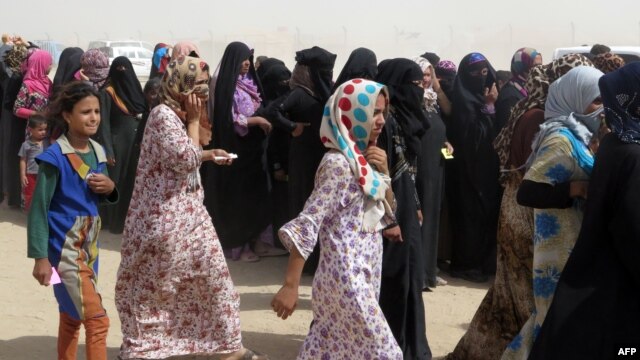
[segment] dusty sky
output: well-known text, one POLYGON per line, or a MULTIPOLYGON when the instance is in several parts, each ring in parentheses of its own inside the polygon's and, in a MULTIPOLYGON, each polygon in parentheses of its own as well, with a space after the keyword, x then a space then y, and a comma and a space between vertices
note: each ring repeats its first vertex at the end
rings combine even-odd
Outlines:
POLYGON ((467 52, 478 51, 484 53, 497 69, 507 69, 512 54, 519 47, 527 46, 538 48, 549 61, 556 47, 598 43, 613 45, 640 45, 640 0, 617 0, 613 2, 590 0, 540 0, 533 2, 506 0, 481 1, 461 0, 438 1, 428 0, 396 0, 378 1, 344 0, 299 1, 285 0, 206 1, 190 0, 171 1, 161 0, 150 1, 120 0, 99 1, 61 0, 6 1, 2 7, 1 32, 20 34, 31 40, 51 38, 67 45, 85 48, 90 40, 109 38, 113 40, 140 39, 154 43, 160 41, 171 43, 188 38, 200 44, 205 59, 213 65, 217 64, 226 44, 234 40, 245 41, 255 48, 255 54, 277 57, 292 65, 295 50, 318 45, 338 54, 336 75, 352 49, 362 46, 369 47, 377 53, 379 61, 391 57, 411 57, 427 51, 437 52, 443 59, 450 59, 457 63, 467 52), (29 16, 18 15, 29 10, 29 16))

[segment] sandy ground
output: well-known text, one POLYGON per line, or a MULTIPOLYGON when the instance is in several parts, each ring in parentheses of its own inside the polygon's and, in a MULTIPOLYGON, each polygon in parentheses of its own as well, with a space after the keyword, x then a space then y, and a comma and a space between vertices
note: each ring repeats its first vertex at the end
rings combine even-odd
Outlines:
MULTIPOLYGON (((26 216, 19 211, 8 209, 3 204, 0 208, 0 246, 3 250, 0 259, 0 360, 35 360, 55 358, 58 317, 57 305, 51 288, 40 287, 31 275, 33 260, 26 258, 26 216)), ((249 264, 237 262, 228 263, 234 282, 241 295, 241 323, 244 346, 268 354, 274 360, 295 359, 312 318, 310 298, 311 290, 311 277, 305 277, 302 283, 298 308, 293 317, 285 321, 278 319, 270 309, 271 298, 281 285, 287 261, 286 257, 264 259, 260 262, 249 264)), ((488 284, 478 285, 444 276, 450 284, 423 295, 426 310, 427 336, 435 359, 440 358, 453 350, 458 341, 464 333, 477 307, 488 289, 488 284)), ((103 231, 101 241, 101 256, 99 285, 104 305, 110 315, 111 325, 108 341, 109 359, 115 359, 121 341, 120 324, 114 302, 114 287, 119 260, 120 237, 103 231)), ((78 359, 84 359, 84 345, 80 346, 78 359)))

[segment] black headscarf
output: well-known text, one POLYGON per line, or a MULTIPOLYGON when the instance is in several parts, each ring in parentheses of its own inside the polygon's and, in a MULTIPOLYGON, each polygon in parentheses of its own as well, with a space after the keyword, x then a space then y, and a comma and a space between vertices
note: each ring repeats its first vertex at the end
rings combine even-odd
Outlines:
POLYGON ((421 55, 421 57, 429 61, 434 68, 437 66, 440 61, 440 57, 436 54, 431 52, 425 52, 425 53, 421 55))
POLYGON ((378 67, 378 73, 376 81, 387 86, 390 93, 390 100, 391 110, 400 126, 404 134, 405 142, 411 155, 418 155, 420 151, 421 138, 428 127, 426 116, 422 109, 424 89, 414 82, 423 80, 423 73, 420 66, 411 60, 402 58, 383 60, 378 67))
POLYGON ((333 69, 337 55, 331 53, 324 49, 316 46, 314 47, 296 52, 296 57, 295 59, 298 64, 307 66, 314 85, 314 93, 321 103, 325 103, 331 95, 333 73, 333 69))
POLYGON ((81 57, 84 52, 83 50, 77 47, 70 47, 63 50, 60 56, 57 69, 53 81, 53 92, 55 93, 60 87, 69 82, 74 80, 75 73, 81 69, 81 57))
POLYGON ((258 77, 261 81, 264 86, 264 84, 263 79, 264 75, 272 66, 277 65, 285 65, 283 61, 279 59, 275 58, 266 58, 261 62, 259 67, 256 71, 258 77))
POLYGON ((265 102, 270 102, 287 93, 290 89, 288 81, 291 77, 291 72, 282 61, 272 58, 264 61, 258 70, 258 76, 259 76, 264 89, 265 102), (265 71, 261 71, 265 65, 266 67, 265 71))
POLYGON ((108 82, 114 89, 116 94, 123 102, 130 113, 135 115, 144 113, 147 108, 142 88, 129 59, 123 56, 119 56, 114 59, 110 67, 108 78, 108 82))
POLYGON ((475 147, 479 146, 480 141, 488 136, 492 137, 492 124, 479 118, 484 117, 481 110, 485 104, 485 99, 484 92, 486 88, 490 88, 496 82, 496 72, 486 58, 482 54, 476 53, 471 53, 464 57, 461 62, 458 71, 454 84, 453 93, 453 123, 451 129, 450 135, 453 141, 458 142, 454 146, 470 145, 467 141, 472 140, 475 147), (471 72, 479 71, 486 67, 488 71, 487 76, 472 76, 471 72), (476 135, 471 135, 472 130, 476 135))
POLYGON ((232 109, 237 80, 241 70, 242 63, 249 58, 250 64, 249 74, 258 88, 260 94, 264 94, 261 84, 257 76, 253 61, 253 51, 245 44, 241 42, 232 42, 226 48, 219 65, 217 74, 212 79, 210 85, 210 94, 213 94, 213 101, 209 101, 213 107, 209 113, 212 119, 213 135, 213 144, 215 148, 222 148, 228 151, 236 151, 234 127, 233 124, 232 109))
POLYGON ((377 58, 374 52, 366 48, 358 48, 353 50, 343 68, 334 85, 333 90, 334 91, 341 85, 349 80, 359 78, 374 80, 378 72, 377 62, 377 58))

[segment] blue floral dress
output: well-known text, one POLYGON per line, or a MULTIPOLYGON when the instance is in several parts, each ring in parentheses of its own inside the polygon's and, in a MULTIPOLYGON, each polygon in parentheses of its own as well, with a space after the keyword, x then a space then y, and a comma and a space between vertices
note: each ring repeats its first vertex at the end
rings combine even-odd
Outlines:
MULTIPOLYGON (((584 200, 574 200, 573 205, 565 209, 534 209, 533 268, 533 290, 535 307, 531 316, 519 333, 508 346, 501 359, 527 359, 531 349, 551 304, 558 280, 578 237, 583 217, 584 200)), ((552 133, 543 141, 532 165, 525 175, 525 180, 554 185, 573 181, 588 180, 593 160, 590 150, 575 138, 566 128, 552 133), (589 155, 590 165, 584 163, 584 155, 579 162, 577 153, 589 155)))

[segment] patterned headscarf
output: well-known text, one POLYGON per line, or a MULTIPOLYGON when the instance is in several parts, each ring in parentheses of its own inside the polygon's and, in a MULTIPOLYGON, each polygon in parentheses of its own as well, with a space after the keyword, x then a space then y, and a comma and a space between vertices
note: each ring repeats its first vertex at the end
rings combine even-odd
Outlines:
POLYGON ((373 116, 376 102, 379 94, 388 94, 387 88, 381 84, 372 81, 361 79, 353 79, 340 86, 329 99, 325 107, 320 132, 321 140, 325 147, 340 151, 345 157, 365 196, 365 209, 363 221, 363 231, 368 232, 379 230, 378 225, 385 214, 392 214, 391 209, 385 198, 386 191, 390 185, 389 177, 373 169, 362 154, 368 147, 370 134, 374 125, 373 116))
MULTIPOLYGON (((163 77, 161 88, 161 102, 170 107, 178 116, 183 122, 187 122, 187 115, 185 101, 190 94, 194 93, 203 100, 208 101, 209 95, 208 79, 201 84, 196 84, 196 79, 204 73, 209 74, 209 68, 208 64, 199 58, 184 56, 180 56, 170 62, 163 77)), ((206 139, 210 138, 211 128, 208 118, 207 105, 201 114, 200 125, 200 139, 206 139)))
POLYGON ((428 69, 431 69, 432 80, 428 88, 424 89, 424 105, 425 109, 429 112, 436 112, 437 100, 437 93, 433 89, 433 77, 435 77, 435 71, 432 64, 425 58, 421 56, 413 57, 413 61, 417 63, 420 67, 424 74, 428 69))
POLYGON ((511 67, 512 78, 510 81, 517 90, 524 96, 528 95, 525 85, 529 72, 534 65, 535 60, 538 55, 540 55, 536 49, 526 47, 517 50, 512 58, 511 67))
POLYGON ((187 41, 183 41, 175 44, 173 48, 172 53, 171 60, 177 59, 180 56, 189 56, 193 51, 199 58, 200 54, 198 47, 193 42, 187 41))
POLYGON ((592 61, 595 67, 601 71, 606 74, 610 72, 614 71, 624 66, 625 62, 623 58, 610 52, 600 54, 594 57, 592 61))
POLYGON ((4 61, 6 65, 11 69, 12 73, 17 74, 21 74, 21 64, 25 61, 27 57, 28 51, 26 46, 19 45, 15 45, 6 53, 4 61))
POLYGON ((44 50, 37 49, 28 57, 26 71, 23 82, 27 87, 30 92, 37 92, 48 97, 51 93, 52 83, 48 76, 48 71, 53 61, 51 54, 44 50))
POLYGON ((619 69, 603 76, 600 80, 599 85, 604 106, 606 123, 611 130, 622 142, 640 144, 640 62, 634 62, 619 69))
POLYGON ((90 81, 96 89, 101 89, 107 79, 109 72, 109 62, 107 57, 103 52, 98 49, 88 49, 81 57, 80 61, 83 74, 88 77, 90 81))
MULTIPOLYGON (((502 129, 494 141, 494 147, 499 156, 501 171, 505 172, 510 170, 510 165, 508 162, 510 156, 511 142, 515 127, 520 118, 527 112, 532 109, 538 108, 544 110, 546 98, 547 98, 549 85, 572 69, 579 66, 593 66, 590 60, 584 56, 579 54, 570 54, 557 59, 550 63, 545 65, 538 65, 531 69, 525 87, 528 93, 527 97, 519 101, 513 108, 508 121, 502 129)), ((505 177, 501 177, 503 181, 505 177)))

